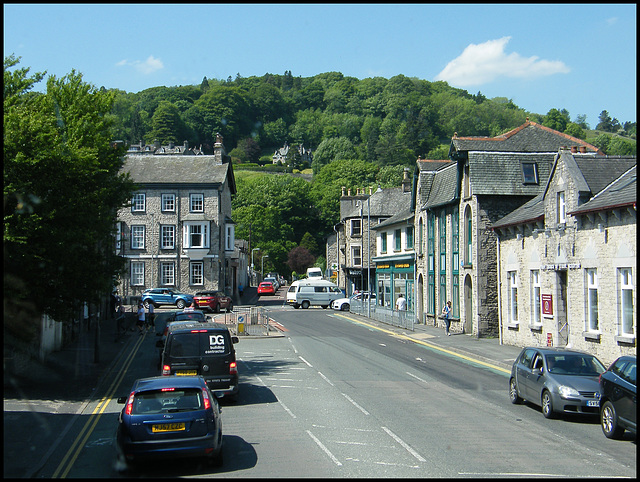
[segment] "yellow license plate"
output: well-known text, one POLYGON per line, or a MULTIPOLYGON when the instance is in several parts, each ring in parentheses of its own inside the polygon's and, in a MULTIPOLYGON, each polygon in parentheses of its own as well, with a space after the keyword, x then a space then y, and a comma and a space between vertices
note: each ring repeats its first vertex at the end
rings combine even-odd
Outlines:
POLYGON ((160 424, 152 425, 152 433, 168 432, 177 431, 182 431, 186 430, 185 423, 168 423, 164 424, 160 424))
POLYGON ((179 370, 181 371, 176 371, 175 374, 177 376, 197 376, 197 371, 195 370, 179 370))

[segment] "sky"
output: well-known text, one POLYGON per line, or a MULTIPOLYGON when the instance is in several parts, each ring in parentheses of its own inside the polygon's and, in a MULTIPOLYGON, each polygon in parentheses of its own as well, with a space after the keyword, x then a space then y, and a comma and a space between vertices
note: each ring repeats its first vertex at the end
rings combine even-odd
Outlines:
MULTIPOLYGON (((582 114, 594 129, 603 110, 621 122, 636 122, 636 4, 266 4, 4 4, 4 56, 14 55, 21 58, 19 66, 61 77, 75 70, 91 85, 134 92, 157 86, 199 85, 204 77, 216 79, 282 74, 289 70, 294 77, 309 77, 330 71, 359 79, 402 75, 432 82, 440 80, 474 94, 481 92, 486 98, 505 97, 527 111, 544 115, 552 108, 568 110, 572 121, 582 114)), ((45 91, 44 80, 34 90, 45 91)))

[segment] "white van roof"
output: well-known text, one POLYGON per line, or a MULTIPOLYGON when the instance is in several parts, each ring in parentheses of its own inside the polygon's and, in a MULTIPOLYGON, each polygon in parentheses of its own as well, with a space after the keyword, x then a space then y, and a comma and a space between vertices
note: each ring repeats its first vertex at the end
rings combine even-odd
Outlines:
POLYGON ((304 279, 300 280, 293 281, 290 286, 337 286, 336 284, 330 281, 322 279, 304 279))

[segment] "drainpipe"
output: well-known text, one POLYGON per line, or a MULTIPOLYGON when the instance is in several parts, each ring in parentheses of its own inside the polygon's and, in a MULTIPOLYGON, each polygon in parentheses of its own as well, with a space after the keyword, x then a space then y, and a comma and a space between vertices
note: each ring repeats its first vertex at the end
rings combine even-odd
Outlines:
POLYGON ((502 319, 502 314, 501 291, 502 286, 501 277, 500 250, 500 238, 498 233, 494 229, 494 234, 496 235, 496 239, 497 267, 497 277, 498 299, 498 307, 499 329, 499 344, 503 345, 502 319))

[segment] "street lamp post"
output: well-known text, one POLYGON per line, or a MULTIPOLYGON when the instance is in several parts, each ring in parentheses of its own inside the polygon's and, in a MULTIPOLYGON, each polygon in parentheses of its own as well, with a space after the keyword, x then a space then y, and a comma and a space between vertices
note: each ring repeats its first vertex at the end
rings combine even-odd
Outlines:
POLYGON ((251 281, 253 284, 254 266, 254 259, 253 255, 254 251, 261 249, 259 248, 253 248, 251 251, 251 281))
POLYGON ((265 255, 262 257, 261 264, 261 274, 263 280, 264 278, 264 259, 269 257, 269 255, 265 255))

